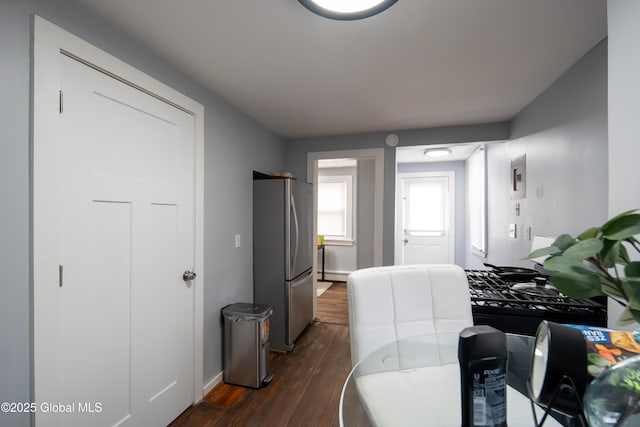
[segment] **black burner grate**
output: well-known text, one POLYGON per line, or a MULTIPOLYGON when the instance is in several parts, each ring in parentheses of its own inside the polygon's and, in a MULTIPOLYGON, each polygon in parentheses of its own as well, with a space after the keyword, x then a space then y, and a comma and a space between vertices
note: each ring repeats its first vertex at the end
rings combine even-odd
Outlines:
POLYGON ((592 299, 579 299, 567 297, 559 292, 544 278, 538 282, 524 283, 504 280, 491 270, 465 270, 469 284, 473 315, 475 324, 487 324, 507 332, 534 335, 539 322, 544 319, 560 323, 573 323, 597 326, 607 326, 607 313, 605 303, 592 299))
POLYGON ((571 298, 562 294, 547 282, 541 285, 534 283, 525 283, 506 281, 493 272, 486 270, 467 270, 466 272, 470 288, 472 304, 478 306, 513 308, 531 311, 566 311, 591 312, 595 313, 606 312, 605 306, 596 300, 571 298))

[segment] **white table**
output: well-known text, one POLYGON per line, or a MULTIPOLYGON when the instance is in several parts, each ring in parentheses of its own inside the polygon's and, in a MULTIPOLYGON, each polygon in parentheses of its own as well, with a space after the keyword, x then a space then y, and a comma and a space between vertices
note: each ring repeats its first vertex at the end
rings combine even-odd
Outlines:
MULTIPOLYGON (((457 353, 458 334, 451 334, 429 334, 397 341, 384 346, 365 358, 351 371, 343 388, 340 405, 340 424, 345 427, 360 426, 428 426, 461 427, 460 372, 457 353)), ((523 394, 528 376, 533 338, 507 334, 507 345, 509 354, 507 400, 507 420, 509 427, 534 426, 529 398, 523 394)), ((562 426, 559 422, 550 417, 544 422, 545 427, 562 426)), ((544 412, 537 408, 538 421, 544 412)))

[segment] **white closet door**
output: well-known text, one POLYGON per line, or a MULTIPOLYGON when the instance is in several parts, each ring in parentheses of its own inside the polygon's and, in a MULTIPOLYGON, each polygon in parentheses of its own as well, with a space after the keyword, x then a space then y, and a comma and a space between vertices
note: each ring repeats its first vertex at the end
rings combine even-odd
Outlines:
POLYGON ((182 273, 194 266, 194 173, 195 145, 193 116, 61 54, 61 86, 64 101, 60 121, 62 133, 59 150, 58 216, 62 285, 59 289, 59 344, 51 350, 59 353, 59 402, 76 404, 73 412, 60 414, 56 424, 67 426, 108 426, 112 425, 155 426, 166 425, 193 402, 194 348, 194 283, 183 281, 182 273))

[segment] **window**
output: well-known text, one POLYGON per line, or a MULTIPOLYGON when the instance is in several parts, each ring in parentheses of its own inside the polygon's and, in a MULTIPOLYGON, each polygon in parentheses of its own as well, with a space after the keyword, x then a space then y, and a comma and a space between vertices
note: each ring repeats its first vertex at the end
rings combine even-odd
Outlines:
POLYGON ((448 177, 434 177, 406 179, 404 183, 404 198, 406 205, 403 210, 404 216, 404 227, 406 235, 419 236, 445 236, 448 228, 447 219, 449 212, 449 206, 448 193, 449 181, 448 177))
POLYGON ((353 200, 352 185, 353 177, 350 175, 341 175, 337 176, 318 176, 318 234, 324 235, 326 240, 337 240, 352 241, 353 216, 352 212, 353 208, 353 200))
POLYGON ((469 231, 469 243, 473 252, 484 257, 487 255, 486 234, 486 213, 487 209, 486 196, 486 153, 484 147, 478 149, 471 155, 467 161, 467 183, 468 205, 469 231))

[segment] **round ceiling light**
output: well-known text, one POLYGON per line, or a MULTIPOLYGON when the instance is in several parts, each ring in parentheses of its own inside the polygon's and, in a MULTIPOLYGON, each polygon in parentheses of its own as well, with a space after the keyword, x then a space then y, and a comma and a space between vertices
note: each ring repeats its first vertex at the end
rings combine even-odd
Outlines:
POLYGON ((298 0, 301 4, 314 13, 327 18, 338 20, 354 20, 363 19, 377 14, 392 6, 398 0, 298 0))
POLYGON ((447 156, 451 154, 451 149, 442 147, 444 148, 438 148, 426 149, 423 154, 428 157, 442 157, 447 156))

